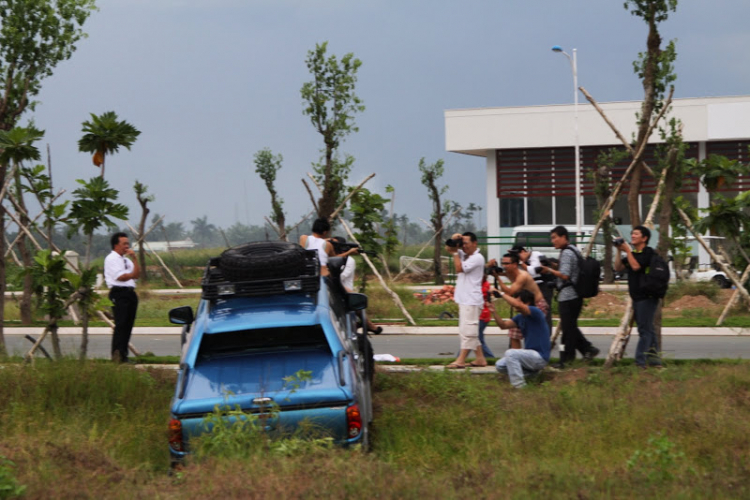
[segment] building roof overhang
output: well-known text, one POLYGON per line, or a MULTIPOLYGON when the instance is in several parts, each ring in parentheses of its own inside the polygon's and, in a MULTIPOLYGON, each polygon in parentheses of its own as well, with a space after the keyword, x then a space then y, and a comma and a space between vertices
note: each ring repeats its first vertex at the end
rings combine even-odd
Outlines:
MULTIPOLYGON (((575 105, 559 105, 445 110, 446 151, 485 157, 491 150, 504 149, 572 147, 575 143, 574 123, 575 119, 575 105)), ((750 138, 750 96, 733 96, 673 99, 671 110, 666 114, 668 119, 677 118, 683 122, 683 139, 687 142, 719 141, 750 138)), ((578 109, 579 141, 580 146, 599 146, 620 144, 619 140, 590 103, 580 103, 578 109)), ((640 111, 641 101, 599 103, 601 107, 612 122, 625 137, 631 138, 637 129, 636 113, 640 111)), ((655 131, 649 142, 660 142, 659 133, 655 131)))

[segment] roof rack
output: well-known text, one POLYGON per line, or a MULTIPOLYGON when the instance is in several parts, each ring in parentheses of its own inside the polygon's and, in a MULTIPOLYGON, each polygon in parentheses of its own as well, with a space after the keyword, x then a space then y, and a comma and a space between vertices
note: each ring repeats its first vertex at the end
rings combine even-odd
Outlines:
POLYGON ((220 267, 221 257, 211 258, 208 262, 201 283, 203 299, 214 300, 221 298, 244 296, 244 297, 277 295, 292 293, 314 294, 320 289, 320 268, 317 251, 307 249, 302 273, 297 276, 285 276, 277 278, 269 278, 242 280, 230 280, 224 277, 220 267))

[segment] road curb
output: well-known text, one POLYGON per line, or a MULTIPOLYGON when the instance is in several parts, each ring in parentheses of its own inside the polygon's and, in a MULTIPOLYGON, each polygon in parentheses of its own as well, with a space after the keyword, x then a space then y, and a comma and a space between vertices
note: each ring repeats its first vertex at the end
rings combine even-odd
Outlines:
MULTIPOLYGON (((687 328, 675 327, 666 327, 662 329, 662 336, 750 336, 750 328, 714 327, 691 327, 687 328)), ((395 335, 458 335, 458 327, 449 326, 441 327, 413 327, 398 325, 391 326, 383 325, 384 331, 380 336, 385 337, 395 335)), ((135 327, 132 335, 180 335, 183 327, 135 327)), ((43 327, 4 327, 4 335, 41 335, 43 327)), ((595 327, 579 326, 584 335, 614 335, 618 327, 595 327)), ((63 327, 58 330, 58 334, 63 336, 72 335, 82 335, 82 327, 63 327)), ((94 327, 89 329, 89 335, 112 335, 112 329, 108 327, 94 327)), ((486 336, 506 336, 508 331, 503 331, 496 327, 490 326, 485 331, 486 336)), ((637 328, 633 328, 632 334, 637 336, 637 328)))

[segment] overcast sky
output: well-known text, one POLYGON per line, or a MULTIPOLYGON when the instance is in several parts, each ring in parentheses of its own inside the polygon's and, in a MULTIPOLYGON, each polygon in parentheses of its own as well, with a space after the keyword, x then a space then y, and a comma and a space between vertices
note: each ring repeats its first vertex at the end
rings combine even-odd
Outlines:
MULTIPOLYGON (((90 37, 80 42, 77 51, 44 82, 38 106, 33 116, 51 147, 56 188, 75 189, 75 179, 98 175, 89 155, 76 151, 84 119, 111 109, 143 132, 132 149, 108 158, 106 177, 121 193, 120 200, 131 207, 131 221, 140 217, 132 187, 137 178, 157 197, 151 210, 166 215, 166 222, 185 222, 206 215, 211 223, 226 227, 236 222, 259 225, 270 211, 270 197, 254 171, 253 154, 266 146, 285 158, 277 184, 291 222, 312 208, 300 180, 319 157, 322 141, 302 112, 301 85, 310 78, 304 62, 307 52, 320 42, 329 41, 329 52, 339 56, 352 51, 362 62, 357 90, 367 109, 355 119, 361 130, 344 141, 341 150, 357 158, 350 180, 354 183, 375 172, 369 187, 383 194, 388 183, 396 187, 396 212, 427 219, 432 209, 416 165, 423 156, 430 163, 442 158, 446 164, 447 197, 463 204, 484 204, 484 159, 445 152, 444 117, 445 109, 572 103, 572 75, 566 58, 549 50, 554 45, 578 49, 579 82, 600 101, 639 100, 643 93, 631 63, 645 47, 646 25, 623 9, 622 0, 507 0, 503 1, 315 0, 98 0, 99 8, 83 27, 90 37)), ((677 38, 676 98, 750 94, 750 2, 746 0, 681 0, 678 9, 662 27, 664 40, 677 38)))

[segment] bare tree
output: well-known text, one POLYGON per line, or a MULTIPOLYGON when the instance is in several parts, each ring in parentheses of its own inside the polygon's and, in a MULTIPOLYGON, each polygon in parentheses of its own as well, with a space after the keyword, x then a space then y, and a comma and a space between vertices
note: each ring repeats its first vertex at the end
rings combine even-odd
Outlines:
POLYGON ((448 186, 438 187, 437 182, 444 173, 444 161, 441 159, 430 165, 426 164, 425 159, 421 158, 419 164, 419 169, 422 174, 421 182, 428 188, 428 195, 433 205, 433 211, 430 219, 433 228, 436 233, 434 241, 434 262, 435 282, 438 286, 444 284, 444 279, 442 273, 441 259, 443 227, 443 220, 445 215, 448 211, 449 201, 443 201, 441 204, 441 196, 447 191, 448 186))
MULTIPOLYGON (((148 186, 145 185, 136 180, 134 186, 134 190, 142 210, 138 228, 139 235, 144 235, 146 227, 145 226, 148 215, 151 211, 148 207, 148 203, 153 202, 155 198, 154 194, 147 195, 148 186)), ((146 253, 145 237, 140 237, 143 239, 139 242, 138 249, 138 256, 141 273, 141 280, 148 283, 148 276, 145 257, 146 253)))

